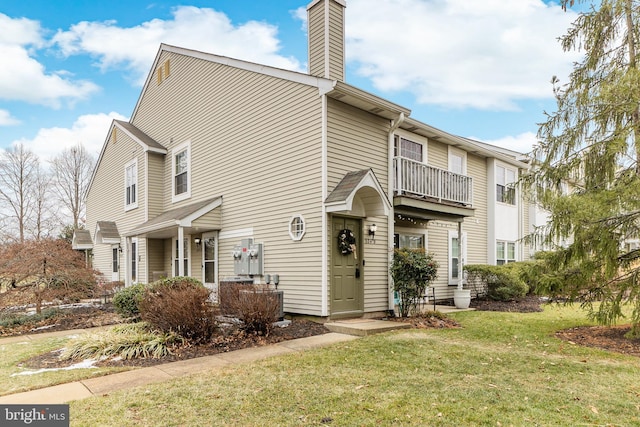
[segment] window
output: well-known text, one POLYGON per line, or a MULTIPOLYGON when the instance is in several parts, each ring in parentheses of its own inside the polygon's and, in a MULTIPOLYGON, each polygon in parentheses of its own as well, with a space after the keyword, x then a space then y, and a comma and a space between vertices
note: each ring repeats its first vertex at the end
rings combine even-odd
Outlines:
POLYGON ((466 152, 465 152, 454 147, 449 146, 448 151, 448 163, 449 171, 461 175, 466 175, 467 171, 466 164, 466 152))
POLYGON ((496 200, 499 202, 514 205, 516 204, 515 191, 514 183, 516 182, 514 170, 499 166, 496 166, 496 200))
MULTIPOLYGON (((183 271, 182 275, 187 276, 189 275, 189 258, 188 254, 189 246, 189 238, 184 238, 183 241, 183 251, 184 257, 182 260, 184 270, 183 271)), ((180 261, 179 246, 179 240, 175 238, 174 253, 174 276, 181 275, 179 270, 181 259, 180 261)))
POLYGON ((408 249, 425 249, 425 236, 422 234, 402 234, 398 233, 394 235, 394 247, 401 249, 405 248, 408 249))
POLYGON ((137 283, 137 264, 138 258, 137 243, 137 239, 133 238, 130 247, 131 251, 130 252, 130 275, 131 283, 137 283))
POLYGON ((291 217, 289 224, 289 234, 292 240, 297 241, 301 240, 305 233, 305 223, 304 218, 298 214, 291 217))
POLYGON ((402 157, 419 162, 423 162, 423 148, 422 144, 417 143, 398 136, 395 137, 394 152, 394 157, 402 157))
POLYGON ((457 285, 461 273, 460 266, 466 258, 466 233, 462 233, 463 242, 461 246, 457 231, 449 231, 449 254, 448 279, 450 285, 457 285))
POLYGON ((136 159, 125 166, 125 210, 136 208, 137 206, 137 159, 136 159))
POLYGON ((516 255, 515 242, 496 241, 496 265, 502 265, 507 263, 516 262, 516 255))
POLYGON ((112 273, 118 273, 119 271, 118 262, 119 254, 119 250, 117 246, 113 247, 112 248, 112 273))
POLYGON ((172 201, 176 202, 190 197, 191 186, 190 171, 190 143, 188 142, 175 148, 172 152, 172 168, 173 172, 172 189, 172 201))

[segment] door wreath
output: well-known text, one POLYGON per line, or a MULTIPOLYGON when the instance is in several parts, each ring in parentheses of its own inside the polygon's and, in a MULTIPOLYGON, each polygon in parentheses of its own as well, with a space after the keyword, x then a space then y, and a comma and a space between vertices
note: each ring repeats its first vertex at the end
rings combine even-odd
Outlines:
POLYGON ((339 230, 338 237, 338 247, 342 255, 348 255, 352 253, 354 254, 354 258, 357 259, 356 244, 356 240, 355 236, 351 230, 347 229, 339 230))

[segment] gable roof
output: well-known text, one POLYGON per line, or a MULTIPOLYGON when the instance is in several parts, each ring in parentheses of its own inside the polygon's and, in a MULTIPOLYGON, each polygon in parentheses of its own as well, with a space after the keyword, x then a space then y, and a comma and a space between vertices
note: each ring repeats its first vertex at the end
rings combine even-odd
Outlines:
POLYGON ((75 229, 72 239, 72 249, 77 250, 84 250, 93 248, 93 242, 89 230, 83 229, 75 229))
POLYGON ((126 236, 133 236, 140 235, 151 232, 155 232, 176 227, 190 227, 194 221, 209 212, 218 207, 222 204, 222 196, 219 196, 191 204, 182 207, 169 210, 139 225, 126 234, 126 236))
POLYGON ((115 221, 97 221, 96 225, 95 236, 95 244, 118 244, 122 241, 116 225, 115 221))
POLYGON ((328 212, 350 211, 353 207, 353 203, 356 193, 362 189, 368 190, 363 195, 362 200, 369 216, 377 214, 382 215, 388 215, 391 207, 391 204, 386 196, 384 191, 372 169, 348 172, 324 201, 328 212))

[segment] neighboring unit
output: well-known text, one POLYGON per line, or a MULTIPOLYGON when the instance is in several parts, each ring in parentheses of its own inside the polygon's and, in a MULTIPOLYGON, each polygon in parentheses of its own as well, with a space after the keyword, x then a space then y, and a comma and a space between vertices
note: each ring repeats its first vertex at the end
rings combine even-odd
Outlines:
POLYGON ((500 149, 449 134, 408 117, 411 110, 344 83, 344 0, 315 0, 308 6, 309 36, 309 75, 162 44, 129 122, 114 120, 101 152, 86 200, 89 240, 85 233, 78 237, 85 249, 92 245, 93 264, 107 280, 148 283, 164 276, 192 276, 216 291, 221 280, 243 279, 254 283, 277 282, 284 295, 285 312, 336 318, 370 315, 394 308, 388 268, 394 247, 426 248, 440 264, 436 285, 436 299, 449 299, 460 280, 462 263, 503 263, 527 258, 529 253, 518 240, 528 232, 528 210, 512 185, 527 164, 500 149))

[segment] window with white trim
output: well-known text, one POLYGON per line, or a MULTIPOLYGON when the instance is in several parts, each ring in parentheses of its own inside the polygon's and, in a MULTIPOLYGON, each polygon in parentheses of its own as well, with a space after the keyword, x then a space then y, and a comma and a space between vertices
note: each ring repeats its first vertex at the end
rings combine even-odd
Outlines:
POLYGON ((496 200, 499 202, 514 205, 516 204, 515 184, 516 178, 516 174, 515 170, 496 165, 496 200))
POLYGON ((174 276, 178 276, 180 273, 179 268, 182 261, 184 270, 183 273, 184 276, 189 276, 189 237, 183 239, 183 252, 184 258, 180 259, 179 250, 179 240, 174 238, 174 276))
POLYGON ((448 146, 448 167, 449 171, 461 175, 466 175, 467 171, 467 159, 466 152, 462 150, 457 149, 454 147, 448 146))
POLYGON ((394 247, 398 249, 425 249, 425 234, 420 234, 396 233, 394 236, 394 247))
POLYGON ((516 262, 516 246, 515 242, 501 241, 496 241, 496 265, 502 265, 507 263, 516 262))
POLYGON ((130 277, 131 283, 137 283, 138 261, 138 242, 137 238, 132 238, 130 246, 130 261, 129 265, 130 269, 130 277))
POLYGON ((137 185, 137 159, 134 159, 125 166, 125 210, 136 208, 138 206, 137 185))
POLYGON ((174 202, 182 200, 190 197, 191 185, 190 156, 190 141, 177 147, 172 150, 172 201, 174 202))
POLYGON ((457 285, 461 272, 460 270, 461 260, 466 259, 466 233, 462 232, 462 247, 460 247, 460 242, 458 238, 458 231, 449 230, 448 257, 448 277, 449 285, 457 285))
POLYGON ((423 145, 409 140, 399 136, 395 136, 394 151, 394 157, 402 157, 419 162, 423 162, 423 145))
POLYGON ((289 234, 292 240, 297 241, 302 239, 306 231, 305 221, 302 215, 298 214, 292 216, 289 222, 289 234))

